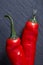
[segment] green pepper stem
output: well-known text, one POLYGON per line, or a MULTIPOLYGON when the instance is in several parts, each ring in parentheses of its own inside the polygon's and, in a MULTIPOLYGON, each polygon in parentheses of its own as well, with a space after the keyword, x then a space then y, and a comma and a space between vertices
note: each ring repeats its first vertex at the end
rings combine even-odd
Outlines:
POLYGON ((36 17, 37 16, 33 15, 32 22, 36 22, 37 23, 36 17))
POLYGON ((16 33, 14 29, 14 26, 12 17, 9 15, 5 15, 4 17, 8 18, 10 20, 11 28, 11 33, 10 37, 12 38, 16 37, 16 33))
POLYGON ((32 22, 36 22, 37 23, 36 17, 37 9, 33 9, 33 15, 32 22))

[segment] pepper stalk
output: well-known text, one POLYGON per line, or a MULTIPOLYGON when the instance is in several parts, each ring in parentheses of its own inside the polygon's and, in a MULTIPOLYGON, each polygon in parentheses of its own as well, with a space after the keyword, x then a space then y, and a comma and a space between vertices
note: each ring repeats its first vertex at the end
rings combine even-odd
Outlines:
POLYGON ((33 9, 33 18, 30 20, 34 23, 37 23, 36 17, 37 9, 33 9))
POLYGON ((14 25, 12 17, 9 15, 5 15, 4 17, 9 19, 10 20, 11 28, 11 33, 10 38, 16 38, 17 37, 16 34, 14 27, 14 25))

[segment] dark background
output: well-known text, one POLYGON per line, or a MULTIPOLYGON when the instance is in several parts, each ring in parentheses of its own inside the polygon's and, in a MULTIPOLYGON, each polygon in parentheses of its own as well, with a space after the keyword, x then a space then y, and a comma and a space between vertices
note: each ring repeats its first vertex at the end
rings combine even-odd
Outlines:
POLYGON ((21 33, 26 22, 26 21, 32 17, 32 11, 34 8, 38 10, 36 11, 38 11, 36 15, 38 20, 39 26, 39 33, 38 38, 37 45, 36 49, 37 47, 36 52, 35 65, 43 65, 43 0, 0 0, 0 65, 11 65, 6 54, 5 49, 6 44, 6 40, 10 35, 10 24, 8 18, 7 21, 4 17, 5 14, 9 14, 13 17, 14 21, 14 24, 16 32, 18 36, 21 36, 21 33))

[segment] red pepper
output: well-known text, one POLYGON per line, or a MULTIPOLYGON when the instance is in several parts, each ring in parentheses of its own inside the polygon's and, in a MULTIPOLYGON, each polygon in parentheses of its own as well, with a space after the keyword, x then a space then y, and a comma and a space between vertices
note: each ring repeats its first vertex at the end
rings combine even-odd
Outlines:
POLYGON ((6 40, 6 52, 10 61, 12 65, 26 65, 26 59, 24 54, 23 49, 20 43, 21 43, 21 42, 20 38, 16 36, 16 33, 14 29, 13 20, 11 17, 12 16, 6 15, 4 16, 8 18, 9 18, 11 23, 11 33, 10 37, 6 40))
POLYGON ((34 65, 35 56, 36 50, 36 45, 38 34, 38 29, 39 25, 36 20, 36 16, 34 15, 32 19, 27 21, 25 26, 23 30, 22 36, 22 40, 21 40, 24 51, 26 57, 27 63, 27 65, 34 65))

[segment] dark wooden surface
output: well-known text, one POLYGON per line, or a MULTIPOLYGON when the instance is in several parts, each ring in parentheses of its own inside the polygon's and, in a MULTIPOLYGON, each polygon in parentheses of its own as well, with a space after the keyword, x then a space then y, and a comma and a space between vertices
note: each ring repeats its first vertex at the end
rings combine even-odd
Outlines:
POLYGON ((4 17, 5 14, 9 14, 13 17, 14 21, 14 24, 16 32, 18 36, 21 36, 21 33, 25 24, 27 20, 31 18, 32 14, 32 11, 34 8, 37 9, 38 13, 37 11, 37 17, 39 25, 39 33, 38 38, 37 45, 36 49, 37 48, 36 52, 35 65, 43 65, 43 0, 0 0, 0 65, 11 65, 6 55, 5 49, 6 43, 6 39, 9 37, 10 33, 10 24, 8 19, 7 21, 4 17))

